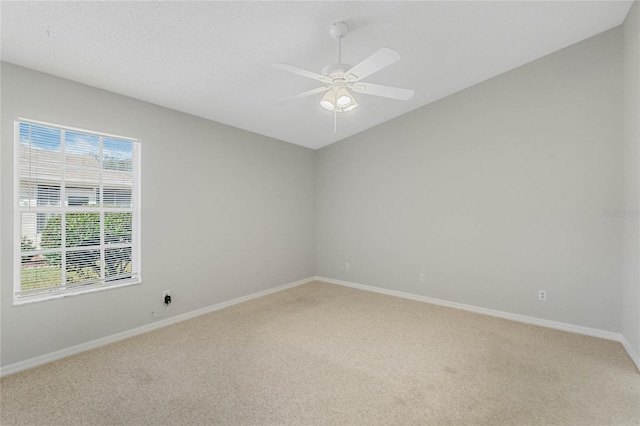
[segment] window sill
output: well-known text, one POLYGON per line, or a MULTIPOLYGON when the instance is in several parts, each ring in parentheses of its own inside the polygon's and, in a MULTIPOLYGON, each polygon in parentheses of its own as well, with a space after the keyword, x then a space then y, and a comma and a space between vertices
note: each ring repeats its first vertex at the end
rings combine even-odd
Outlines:
POLYGON ((29 297, 17 298, 14 295, 13 304, 14 306, 18 306, 30 304, 75 296, 104 291, 135 285, 141 284, 141 278, 122 282, 118 284, 103 285, 85 289, 80 289, 75 291, 71 291, 51 294, 49 293, 29 297))

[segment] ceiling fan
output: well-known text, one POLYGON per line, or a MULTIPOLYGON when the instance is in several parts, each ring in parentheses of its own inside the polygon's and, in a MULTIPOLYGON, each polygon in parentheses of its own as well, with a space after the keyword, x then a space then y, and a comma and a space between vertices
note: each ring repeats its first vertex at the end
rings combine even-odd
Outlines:
POLYGON ((414 94, 414 90, 362 82, 361 80, 394 63, 400 59, 400 55, 395 50, 388 48, 382 48, 355 66, 341 63, 341 39, 348 31, 348 25, 343 22, 338 22, 331 25, 329 29, 330 36, 337 40, 337 63, 324 67, 320 73, 306 70, 292 65, 280 63, 273 64, 273 67, 316 80, 324 84, 323 86, 306 91, 279 102, 306 97, 316 94, 325 93, 320 100, 320 105, 324 108, 335 113, 350 111, 359 106, 352 92, 401 100, 409 100, 414 94))

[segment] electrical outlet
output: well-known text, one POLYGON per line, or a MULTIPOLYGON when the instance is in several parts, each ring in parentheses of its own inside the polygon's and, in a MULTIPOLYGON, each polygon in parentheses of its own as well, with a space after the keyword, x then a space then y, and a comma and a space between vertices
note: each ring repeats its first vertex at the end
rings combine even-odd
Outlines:
POLYGON ((344 266, 346 271, 349 271, 350 269, 350 265, 347 261, 344 266))
POLYGON ((426 277, 424 272, 423 272, 421 273, 420 273, 419 277, 420 281, 424 282, 425 281, 425 277, 426 277))
POLYGON ((539 290, 538 295, 539 300, 544 301, 548 300, 547 299, 547 294, 546 290, 539 290))
POLYGON ((165 296, 170 296, 170 290, 164 290, 162 294, 162 295, 163 301, 165 296))

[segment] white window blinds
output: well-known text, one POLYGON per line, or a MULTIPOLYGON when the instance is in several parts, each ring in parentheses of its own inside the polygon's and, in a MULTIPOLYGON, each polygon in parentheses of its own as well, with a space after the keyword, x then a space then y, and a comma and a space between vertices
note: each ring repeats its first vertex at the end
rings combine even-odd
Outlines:
POLYGON ((14 304, 140 282, 139 215, 140 183, 140 145, 137 140, 20 119, 15 126, 16 148, 16 273, 14 304))

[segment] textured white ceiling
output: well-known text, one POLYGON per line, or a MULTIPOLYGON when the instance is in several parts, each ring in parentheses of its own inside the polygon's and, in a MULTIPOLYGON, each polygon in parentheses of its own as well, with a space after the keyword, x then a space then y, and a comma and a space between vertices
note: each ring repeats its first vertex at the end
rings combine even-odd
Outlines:
POLYGON ((163 2, 1 2, 1 60, 6 61, 307 147, 320 148, 623 23, 631 1, 452 2, 163 2), (409 102, 359 95, 359 108, 338 116, 337 133, 333 129, 333 114, 319 107, 319 95, 276 105, 272 102, 318 86, 318 82, 272 68, 273 62, 284 62, 317 72, 335 61, 336 43, 327 33, 330 23, 345 20, 351 29, 343 40, 343 62, 355 64, 382 47, 395 48, 403 59, 364 81, 415 89, 416 94, 409 102))

